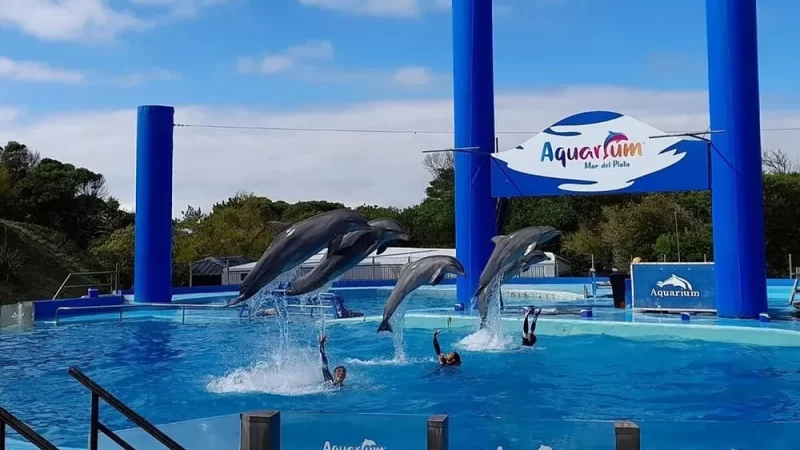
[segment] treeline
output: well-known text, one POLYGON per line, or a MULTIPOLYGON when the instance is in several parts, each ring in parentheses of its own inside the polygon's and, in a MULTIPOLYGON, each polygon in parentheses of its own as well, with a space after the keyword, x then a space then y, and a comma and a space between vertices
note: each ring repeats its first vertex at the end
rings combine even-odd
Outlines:
MULTIPOLYGON (((632 257, 638 256, 645 260, 676 260, 693 261, 713 260, 711 225, 711 198, 709 192, 600 196, 572 196, 512 199, 503 233, 533 225, 551 225, 565 232, 565 238, 553 249, 572 261, 575 274, 586 274, 593 256, 596 268, 626 267, 632 257)), ((118 263, 121 269, 121 285, 126 286, 132 283, 134 214, 121 210, 119 202, 108 194, 103 176, 89 170, 46 158, 16 142, 9 142, 0 153, 0 219, 36 224, 59 231, 80 251, 88 255, 93 267, 111 271, 118 263)), ((174 280, 177 285, 188 282, 187 264, 204 257, 242 255, 256 259, 271 242, 274 233, 265 223, 274 220, 294 222, 344 205, 326 201, 289 203, 245 192, 214 205, 208 213, 190 205, 174 223, 174 280)), ((455 242, 453 158, 450 153, 429 154, 423 163, 432 176, 422 203, 404 209, 377 205, 363 205, 355 209, 369 218, 393 217, 405 225, 412 239, 404 245, 418 247, 453 247, 455 242)), ((786 276, 788 272, 788 255, 793 253, 800 259, 800 230, 795 219, 800 217, 800 174, 791 159, 782 151, 766 151, 764 155, 764 188, 768 270, 771 276, 786 276)), ((13 275, 0 282, 11 282, 23 273, 24 262, 17 255, 14 270, 8 270, 11 249, 4 249, 0 241, 0 268, 13 275)), ((743 237, 742 246, 750 245, 748 239, 743 237)))

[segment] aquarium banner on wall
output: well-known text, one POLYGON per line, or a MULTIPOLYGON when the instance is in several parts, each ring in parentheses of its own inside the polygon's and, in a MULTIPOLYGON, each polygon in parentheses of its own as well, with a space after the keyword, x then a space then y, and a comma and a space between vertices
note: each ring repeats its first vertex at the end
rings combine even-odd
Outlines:
POLYGON ((663 131, 620 113, 605 111, 591 111, 574 115, 559 121, 515 148, 492 154, 491 174, 493 197, 611 194, 705 190, 710 189, 709 160, 709 146, 705 141, 692 137, 669 135, 663 131))
POLYGON ((632 302, 632 308, 637 309, 701 310, 716 311, 716 303, 714 269, 714 263, 639 263, 631 266, 632 302))

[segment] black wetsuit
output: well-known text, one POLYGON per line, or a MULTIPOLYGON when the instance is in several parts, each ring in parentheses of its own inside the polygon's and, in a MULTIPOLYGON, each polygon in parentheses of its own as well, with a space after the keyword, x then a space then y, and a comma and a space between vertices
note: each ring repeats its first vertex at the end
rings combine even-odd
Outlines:
POLYGON ((324 346, 320 346, 320 352, 322 364, 322 371, 325 382, 329 382, 335 384, 333 377, 328 367, 328 362, 326 354, 324 348, 324 346))
POLYGON ((522 346, 533 346, 537 342, 537 338, 535 335, 535 331, 536 325, 538 318, 538 313, 534 314, 534 319, 529 331, 528 315, 526 315, 523 326, 523 335, 522 346))

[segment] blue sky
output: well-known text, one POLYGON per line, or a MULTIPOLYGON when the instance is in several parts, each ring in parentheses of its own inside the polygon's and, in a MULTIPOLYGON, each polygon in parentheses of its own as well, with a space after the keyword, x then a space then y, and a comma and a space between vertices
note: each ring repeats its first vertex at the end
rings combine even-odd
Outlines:
MULTIPOLYGON (((49 20, 44 8, 54 0, 5 0, 0 7, 0 55, 15 63, 34 62, 67 75, 34 82, 0 70, 0 103, 24 106, 32 114, 78 109, 116 108, 145 103, 180 104, 236 104, 268 109, 290 109, 311 105, 340 104, 367 100, 450 96, 451 86, 451 18, 448 10, 437 0, 81 0, 95 9, 51 9, 49 20), (242 74, 241 58, 250 58, 251 66, 260 66, 258 59, 282 54, 294 45, 297 58, 292 69, 269 69, 275 73, 259 73, 258 67, 242 74), (387 80, 406 67, 406 85, 387 80), (15 16, 13 4, 28 6, 15 16), (72 14, 73 20, 58 17, 72 14)), ((566 85, 609 85, 652 88, 702 90, 706 89, 704 1, 698 0, 659 2, 632 0, 497 0, 495 4, 495 74, 497 91, 537 90, 566 85)), ((789 102, 799 92, 794 79, 797 58, 784 59, 790 44, 800 42, 800 30, 796 26, 800 5, 786 0, 774 0, 760 4, 761 81, 765 105, 789 102)))
MULTIPOLYGON (((305 128, 452 130, 452 33, 449 0, 0 0, 0 141, 16 139, 49 156, 105 174, 110 192, 131 208, 134 204, 135 106, 143 104, 175 105, 177 122, 305 128)), ((539 131, 568 115, 592 109, 611 109, 632 116, 664 130, 705 130, 708 125, 704 0, 495 0, 495 44, 496 124, 502 149, 513 148, 531 136, 500 133, 505 130, 539 131)), ((285 201, 325 199, 356 205, 364 203, 406 206, 420 201, 430 177, 421 164, 423 149, 448 147, 454 142, 449 134, 416 134, 281 132, 176 128, 173 200, 175 216, 188 204, 206 208, 242 189, 285 201)), ((800 40, 800 4, 786 0, 772 0, 759 3, 759 22, 762 128, 796 127, 800 120, 800 89, 795 80, 799 62, 790 51, 800 40)), ((762 146, 783 149, 800 160, 800 132, 771 131, 762 133, 762 146)))

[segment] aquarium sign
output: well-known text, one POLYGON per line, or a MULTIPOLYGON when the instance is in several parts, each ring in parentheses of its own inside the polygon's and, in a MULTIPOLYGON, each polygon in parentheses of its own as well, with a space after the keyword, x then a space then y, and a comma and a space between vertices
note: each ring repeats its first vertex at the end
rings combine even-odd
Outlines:
POLYGON ((632 307, 636 309, 698 310, 716 311, 714 267, 713 263, 639 263, 631 265, 632 307))
POLYGON ((364 439, 360 445, 345 445, 333 444, 329 441, 325 442, 322 450, 387 450, 387 448, 382 446, 378 446, 375 441, 368 439, 364 439))
POLYGON ((705 190, 710 188, 708 143, 694 138, 670 135, 659 129, 622 114, 608 111, 591 111, 573 115, 554 124, 513 149, 492 154, 492 192, 495 197, 504 197, 659 192, 672 191, 705 190))

